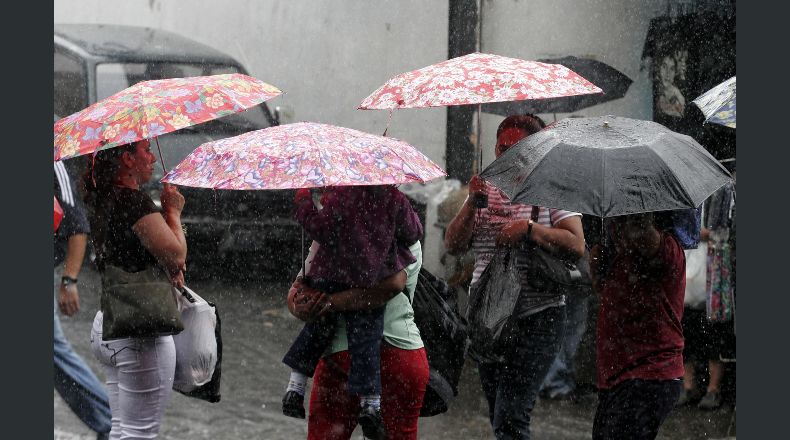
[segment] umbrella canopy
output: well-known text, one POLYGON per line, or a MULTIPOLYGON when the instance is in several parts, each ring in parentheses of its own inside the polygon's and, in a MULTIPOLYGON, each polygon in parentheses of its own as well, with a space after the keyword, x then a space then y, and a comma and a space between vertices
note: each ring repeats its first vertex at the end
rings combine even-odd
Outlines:
POLYGON ((600 61, 588 58, 580 58, 571 56, 561 58, 537 60, 542 63, 562 65, 591 82, 602 89, 603 93, 597 93, 541 99, 533 99, 483 104, 482 111, 503 116, 514 114, 539 113, 571 113, 595 105, 624 97, 633 81, 627 76, 611 66, 600 61))
POLYGON ((57 230, 60 224, 64 214, 62 208, 59 203, 56 197, 53 196, 54 202, 54 231, 58 231, 57 230))
POLYGON ((201 145, 165 176, 161 181, 178 185, 207 188, 242 190, 287 189, 333 186, 395 184, 418 181, 423 182, 447 175, 441 168, 408 143, 396 139, 370 134, 347 128, 323 124, 306 122, 277 126, 251 132, 201 145))
POLYGON ((482 53, 473 53, 399 75, 389 80, 360 103, 359 109, 393 109, 475 104, 532 99, 542 99, 566 96, 602 93, 601 89, 564 66, 524 60, 482 53))
POLYGON ((564 209, 602 217, 608 217, 656 211, 696 208, 717 189, 731 181, 731 175, 704 148, 690 137, 676 133, 657 123, 620 117, 607 116, 603 117, 564 119, 524 139, 506 151, 482 172, 481 176, 498 187, 515 202, 564 209))
POLYGON ((702 111, 705 116, 705 121, 722 125, 735 129, 736 127, 736 76, 733 77, 716 86, 697 98, 693 101, 702 111))
POLYGON ((136 84, 65 118, 61 119, 54 124, 54 151, 55 161, 95 152, 97 149, 108 148, 154 137, 203 122, 239 112, 259 104, 282 93, 278 88, 243 74, 225 74, 219 75, 144 81, 136 84))

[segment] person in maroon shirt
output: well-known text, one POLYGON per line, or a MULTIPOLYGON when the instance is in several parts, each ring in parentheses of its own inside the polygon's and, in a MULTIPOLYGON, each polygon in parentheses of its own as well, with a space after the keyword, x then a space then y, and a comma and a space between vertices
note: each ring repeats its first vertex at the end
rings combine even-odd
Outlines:
POLYGON ((683 250, 674 235, 657 229, 652 213, 616 217, 608 221, 609 235, 613 240, 609 258, 600 246, 593 247, 592 271, 594 275, 594 286, 600 297, 600 306, 597 324, 597 376, 599 391, 599 402, 593 426, 593 439, 654 439, 661 425, 679 397, 682 386, 680 379, 684 371, 682 354, 684 343, 681 321, 684 304, 685 278, 685 258, 683 250), (608 267, 602 268, 601 263, 606 263, 608 267))

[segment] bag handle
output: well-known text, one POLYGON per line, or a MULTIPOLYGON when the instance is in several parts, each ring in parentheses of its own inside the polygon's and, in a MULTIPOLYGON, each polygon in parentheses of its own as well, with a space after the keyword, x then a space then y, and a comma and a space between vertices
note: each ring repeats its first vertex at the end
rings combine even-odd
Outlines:
POLYGON ((180 289, 176 288, 176 290, 180 292, 183 297, 191 303, 196 303, 197 301, 186 288, 182 288, 180 289))

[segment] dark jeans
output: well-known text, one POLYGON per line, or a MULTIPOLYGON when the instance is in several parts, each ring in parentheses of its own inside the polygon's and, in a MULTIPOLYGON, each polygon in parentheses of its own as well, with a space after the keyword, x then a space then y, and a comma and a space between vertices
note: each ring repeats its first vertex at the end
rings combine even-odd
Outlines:
POLYGON ((542 391, 551 398, 556 398, 570 395, 576 390, 575 371, 575 359, 576 353, 586 331, 587 326, 590 297, 581 292, 572 292, 566 295, 566 313, 567 317, 559 353, 553 362, 542 384, 542 391))
POLYGON ((682 384, 681 380, 652 380, 632 379, 623 382, 610 389, 599 391, 599 403, 594 420, 593 431, 593 440, 640 440, 655 439, 661 425, 674 406, 681 392, 682 384))
POLYGON ((504 361, 495 363, 482 363, 478 365, 483 390, 488 401, 490 421, 497 439, 530 439, 530 416, 543 381, 552 363, 559 352, 566 316, 565 306, 552 307, 521 319, 502 336, 507 341, 503 353, 504 361))
MULTIPOLYGON (((383 335, 383 317, 385 306, 373 310, 346 312, 325 316, 317 320, 306 323, 282 361, 294 370, 306 375, 312 377, 319 362, 333 338, 337 327, 337 315, 342 316, 346 322, 346 331, 351 361, 348 388, 350 394, 362 396, 376 394, 381 394, 380 346, 383 335)), ((309 282, 312 287, 329 294, 347 290, 347 286, 318 279, 314 279, 309 282)))

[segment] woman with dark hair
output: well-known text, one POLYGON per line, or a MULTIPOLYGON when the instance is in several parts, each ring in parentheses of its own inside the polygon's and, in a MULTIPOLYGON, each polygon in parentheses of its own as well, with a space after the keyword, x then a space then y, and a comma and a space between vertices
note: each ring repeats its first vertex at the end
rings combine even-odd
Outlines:
MULTIPOLYGON (((143 140, 128 145, 100 151, 96 154, 84 178, 86 203, 88 207, 98 268, 102 276, 103 284, 108 273, 139 273, 149 271, 154 280, 182 287, 184 282, 183 274, 187 249, 180 219, 185 200, 175 187, 166 184, 161 194, 161 211, 140 187, 151 179, 156 158, 151 151, 149 140, 143 140)), ((104 366, 112 416, 110 439, 157 438, 161 417, 171 394, 175 365, 175 347, 171 336, 103 340, 103 311, 99 310, 95 317, 91 334, 91 343, 94 354, 104 366)))
MULTIPOLYGON (((521 291, 510 325, 504 330, 495 353, 476 353, 482 386, 488 402, 490 420, 497 439, 530 439, 530 413, 533 408, 542 383, 560 348, 566 316, 564 294, 559 291, 549 291, 531 286, 523 264, 529 257, 529 252, 524 245, 531 242, 562 258, 577 260, 584 254, 585 244, 580 214, 564 210, 513 203, 496 187, 474 175, 469 183, 469 195, 458 213, 448 226, 445 237, 445 245, 450 254, 459 254, 471 248, 475 255, 475 267, 471 285, 476 283, 498 249, 510 247, 518 248, 521 291), (477 209, 474 198, 488 197, 487 207, 477 209)), ((541 130, 546 125, 538 117, 531 115, 514 115, 506 118, 498 127, 495 154, 497 158, 520 140, 541 130)))

